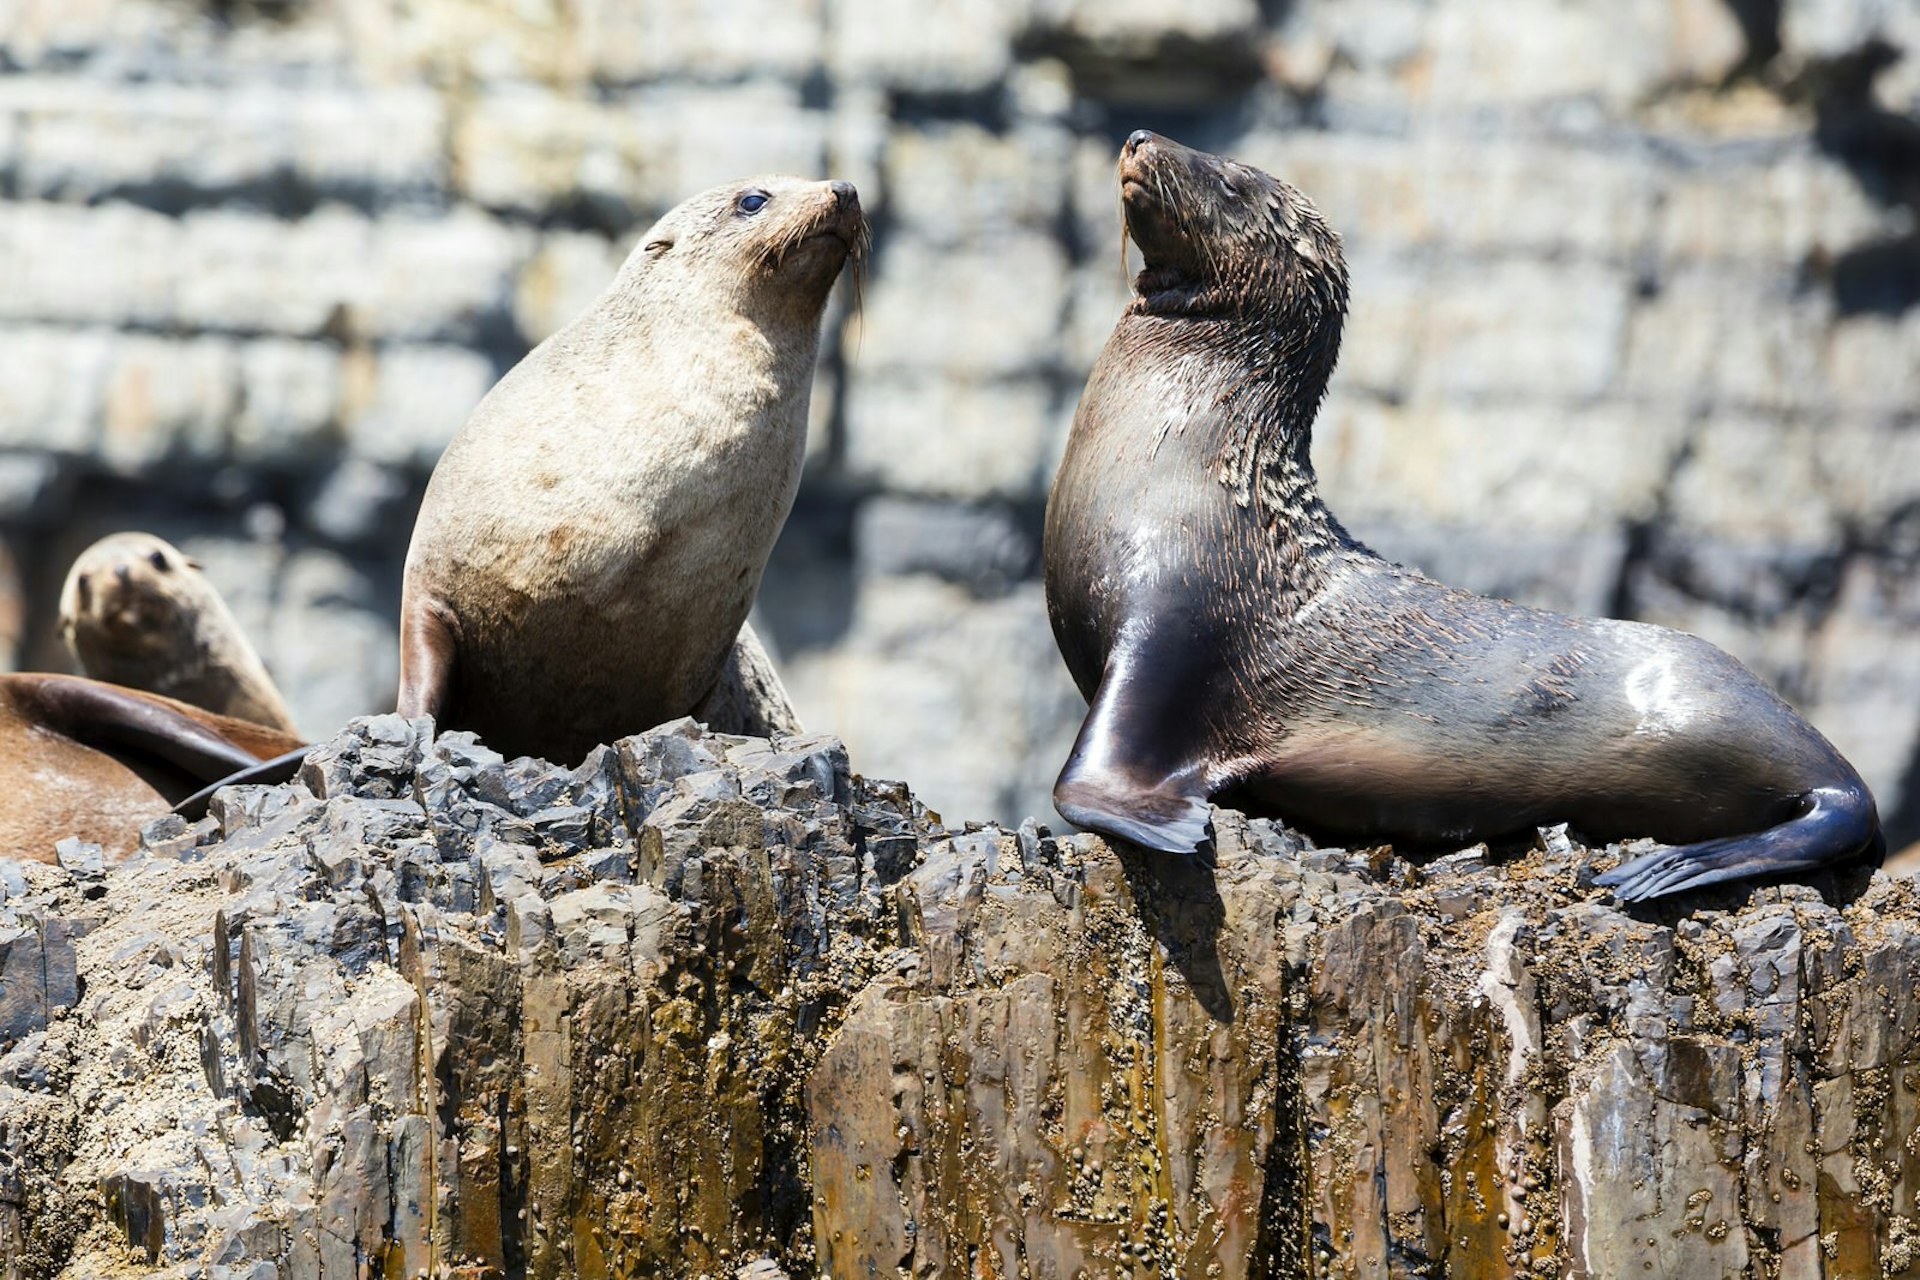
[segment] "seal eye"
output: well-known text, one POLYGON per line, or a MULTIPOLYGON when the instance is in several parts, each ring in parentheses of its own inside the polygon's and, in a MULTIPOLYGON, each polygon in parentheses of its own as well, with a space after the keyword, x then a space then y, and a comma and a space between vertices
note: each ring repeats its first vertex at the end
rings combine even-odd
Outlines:
POLYGON ((770 198, 766 193, 759 191, 753 191, 745 194, 738 200, 738 208, 741 213, 748 215, 756 214, 769 202, 770 198))
POLYGON ((155 549, 148 557, 149 561, 157 571, 168 571, 170 567, 163 552, 155 549))

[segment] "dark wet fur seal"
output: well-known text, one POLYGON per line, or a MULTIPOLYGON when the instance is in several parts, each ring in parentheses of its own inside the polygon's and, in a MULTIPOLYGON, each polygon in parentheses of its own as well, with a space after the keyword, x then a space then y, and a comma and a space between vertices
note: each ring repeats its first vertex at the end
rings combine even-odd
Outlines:
POLYGON ((223 716, 175 700, 82 677, 47 674, 0 674, 0 777, 6 785, 7 803, 0 807, 0 857, 52 862, 55 842, 72 835, 101 845, 108 859, 118 861, 136 849, 141 828, 191 792, 254 763, 299 747, 298 737, 245 720, 223 716))
POLYGON ((407 558, 401 615, 401 715, 431 715, 442 728, 470 729, 495 750, 571 762, 601 744, 696 710, 712 693, 742 630, 770 553, 798 489, 823 308, 842 267, 863 252, 868 230, 852 184, 763 177, 715 188, 676 207, 648 232, 607 291, 587 312, 539 346, 493 388, 446 450, 430 479, 407 558))
POLYGON ((154 534, 130 531, 110 535, 89 546, 71 566, 61 596, 59 629, 82 673, 96 679, 184 701, 222 715, 248 720, 291 735, 298 733, 281 694, 252 645, 196 561, 154 534))
POLYGON ((1076 824, 1161 851, 1192 852, 1206 839, 1210 799, 1286 820, 1327 838, 1432 847, 1498 839, 1564 820, 1591 841, 1649 837, 1677 846, 1629 862, 1600 878, 1626 901, 1843 861, 1881 844, 1874 802, 1856 772, 1823 737, 1734 659, 1699 638, 1646 624, 1569 617, 1461 592, 1382 559, 1353 540, 1321 502, 1309 458, 1311 425, 1337 357, 1348 287, 1338 239, 1304 196, 1263 172, 1141 132, 1129 137, 1119 164, 1126 229, 1145 257, 1133 299, 1090 376, 1049 502, 1045 536, 1046 589, 1056 640, 1091 709, 1054 792, 1059 811, 1076 824))

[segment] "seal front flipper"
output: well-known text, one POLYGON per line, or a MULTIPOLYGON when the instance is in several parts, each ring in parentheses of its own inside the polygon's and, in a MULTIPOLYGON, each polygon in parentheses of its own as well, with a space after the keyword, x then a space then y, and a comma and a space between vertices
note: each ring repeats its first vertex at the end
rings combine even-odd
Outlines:
POLYGON ((446 716, 455 673, 458 638, 452 616, 444 606, 410 590, 403 602, 400 687, 396 710, 408 720, 427 715, 439 723, 446 716))
POLYGON ((1596 884, 1614 888, 1616 897, 1623 902, 1640 901, 1747 877, 1802 871, 1838 862, 1881 840, 1874 801, 1858 778, 1844 784, 1813 788, 1802 798, 1803 812, 1781 824, 1749 835, 1722 838, 1671 848, 1637 858, 1595 878, 1596 884))
POLYGON ((1052 792, 1059 813, 1080 827, 1167 853, 1194 854, 1208 837, 1210 789, 1204 757, 1188 748, 1202 736, 1200 707, 1180 685, 1124 647, 1113 655, 1067 762, 1052 792))
POLYGON ((261 764, 259 757, 211 725, 202 723, 161 700, 88 678, 54 675, 18 677, 25 690, 21 695, 36 704, 41 722, 80 745, 117 757, 143 757, 163 763, 192 783, 211 784, 183 801, 175 810, 193 819, 205 814, 206 800, 220 787, 238 781, 268 782, 290 778, 308 749, 304 748, 261 764))

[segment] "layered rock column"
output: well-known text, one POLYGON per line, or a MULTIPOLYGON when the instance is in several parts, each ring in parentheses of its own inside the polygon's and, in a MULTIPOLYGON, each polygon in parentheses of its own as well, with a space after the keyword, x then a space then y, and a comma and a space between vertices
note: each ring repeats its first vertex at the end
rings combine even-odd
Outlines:
POLYGON ((1556 831, 1500 859, 1477 849, 1417 865, 1380 851, 1315 850, 1273 824, 1222 813, 1210 863, 1149 858, 1081 836, 941 823, 900 786, 855 777, 834 740, 722 738, 684 722, 599 750, 576 769, 499 759, 462 736, 384 716, 328 743, 294 786, 229 791, 202 825, 156 824, 141 858, 94 878, 81 857, 0 880, 0 1275, 331 1276, 927 1276, 1895 1276, 1913 1265, 1920 1170, 1920 893, 1864 871, 1623 913, 1589 883, 1620 851, 1582 849, 1556 831))

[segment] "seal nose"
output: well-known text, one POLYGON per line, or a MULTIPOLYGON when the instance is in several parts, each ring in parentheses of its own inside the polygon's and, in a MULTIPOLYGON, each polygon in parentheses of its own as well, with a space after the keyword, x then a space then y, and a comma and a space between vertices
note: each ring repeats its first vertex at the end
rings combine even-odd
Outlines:
POLYGON ((836 208, 843 210, 856 206, 858 202, 858 196, 856 188, 849 182, 842 180, 834 180, 829 185, 835 200, 836 208))
POLYGON ((1132 132, 1126 139, 1124 146, 1124 154, 1131 156, 1154 139, 1155 135, 1149 130, 1142 129, 1132 132))
POLYGON ((128 581, 130 574, 130 570, 128 565, 124 563, 115 565, 114 574, 117 580, 123 583, 128 581))

